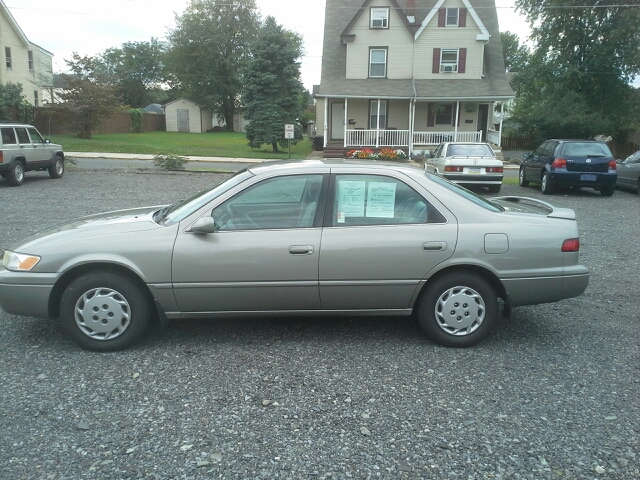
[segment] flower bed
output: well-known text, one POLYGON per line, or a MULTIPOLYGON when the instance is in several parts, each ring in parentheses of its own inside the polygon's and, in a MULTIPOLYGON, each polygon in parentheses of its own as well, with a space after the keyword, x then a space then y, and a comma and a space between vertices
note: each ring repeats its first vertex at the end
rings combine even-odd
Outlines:
POLYGON ((385 160, 404 161, 408 160, 408 156, 404 150, 400 149, 395 150, 390 148, 384 148, 377 152, 376 152, 368 148, 360 150, 352 150, 346 153, 348 158, 370 159, 381 160, 385 160))

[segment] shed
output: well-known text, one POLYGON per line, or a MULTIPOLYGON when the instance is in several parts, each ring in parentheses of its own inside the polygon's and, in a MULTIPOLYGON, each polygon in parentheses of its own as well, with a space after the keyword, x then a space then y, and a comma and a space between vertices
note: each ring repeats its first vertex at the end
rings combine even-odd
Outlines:
POLYGON ((212 128, 212 113, 196 103, 182 98, 166 104, 164 106, 166 122, 166 131, 175 132, 202 133, 212 128))

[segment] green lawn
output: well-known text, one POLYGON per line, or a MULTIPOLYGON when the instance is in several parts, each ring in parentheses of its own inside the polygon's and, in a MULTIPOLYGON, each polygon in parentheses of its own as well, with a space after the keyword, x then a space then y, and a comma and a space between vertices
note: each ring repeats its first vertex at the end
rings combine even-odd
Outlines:
MULTIPOLYGON (((288 152, 286 148, 279 153, 272 153, 271 146, 263 145, 261 149, 251 149, 247 144, 246 134, 222 132, 195 134, 167 132, 147 132, 145 133, 111 134, 93 135, 91 140, 80 139, 70 135, 59 135, 50 137, 51 141, 62 145, 64 151, 77 152, 89 152, 155 154, 172 154, 184 156, 200 156, 265 159, 288 159, 288 152)), ((312 142, 306 138, 295 145, 291 145, 291 159, 304 159, 312 150, 312 142)))

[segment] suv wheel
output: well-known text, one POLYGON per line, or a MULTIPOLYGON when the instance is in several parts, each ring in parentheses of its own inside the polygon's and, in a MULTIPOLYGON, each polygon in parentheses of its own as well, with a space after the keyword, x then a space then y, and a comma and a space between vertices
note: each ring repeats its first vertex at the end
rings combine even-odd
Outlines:
POLYGON ((24 179, 24 166, 21 161, 16 161, 11 168, 8 173, 7 179, 12 186, 20 186, 24 179))
POLYGON ((547 195, 552 194, 554 190, 554 188, 552 184, 551 183, 548 172, 545 172, 542 177, 541 184, 541 190, 542 194, 547 195))
POLYGON ((49 167, 48 172, 51 178, 58 179, 62 177, 64 173, 64 161, 60 155, 56 155, 56 156, 53 162, 49 167))

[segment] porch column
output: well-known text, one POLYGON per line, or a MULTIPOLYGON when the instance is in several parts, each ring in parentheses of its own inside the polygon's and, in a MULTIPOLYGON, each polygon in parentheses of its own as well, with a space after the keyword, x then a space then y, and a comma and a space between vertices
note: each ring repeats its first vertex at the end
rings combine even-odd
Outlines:
POLYGON ((323 136, 323 147, 327 147, 328 135, 328 113, 329 97, 325 97, 324 102, 325 100, 324 109, 324 115, 323 136))
POLYGON ((458 141, 458 135, 457 137, 458 129, 459 118, 460 108, 460 101, 456 101, 456 111, 454 127, 454 137, 455 141, 458 141))
POLYGON ((347 145, 347 134, 348 114, 348 100, 346 97, 344 100, 344 123, 343 127, 344 133, 343 145, 346 149, 347 145))
POLYGON ((408 144, 408 152, 410 158, 413 152, 413 133, 414 129, 415 109, 415 101, 411 98, 409 106, 409 127, 408 140, 407 138, 408 144))
POLYGON ((380 99, 378 99, 377 102, 377 114, 376 133, 376 148, 380 147, 379 146, 379 132, 380 108, 380 99))
POLYGON ((501 113, 500 120, 500 125, 498 139, 498 146, 501 147, 501 141, 503 125, 504 111, 504 102, 502 102, 500 103, 501 109, 500 108, 501 113))

